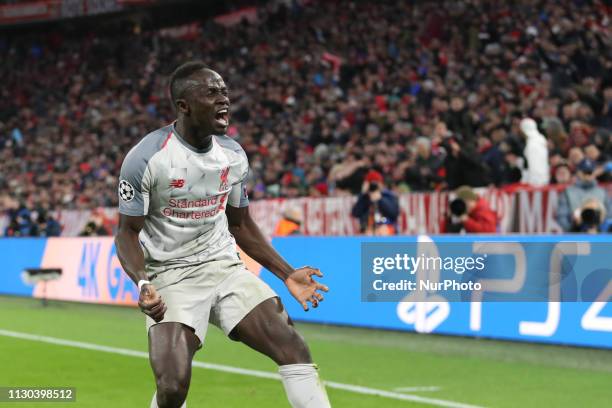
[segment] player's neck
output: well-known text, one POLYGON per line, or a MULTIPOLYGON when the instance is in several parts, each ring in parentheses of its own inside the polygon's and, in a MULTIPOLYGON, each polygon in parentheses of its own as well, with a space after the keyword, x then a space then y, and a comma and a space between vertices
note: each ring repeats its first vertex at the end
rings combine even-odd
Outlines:
POLYGON ((183 140, 194 148, 200 151, 206 151, 210 149, 212 145, 212 134, 204 134, 194 127, 189 126, 185 124, 179 119, 175 124, 175 128, 178 133, 183 140))

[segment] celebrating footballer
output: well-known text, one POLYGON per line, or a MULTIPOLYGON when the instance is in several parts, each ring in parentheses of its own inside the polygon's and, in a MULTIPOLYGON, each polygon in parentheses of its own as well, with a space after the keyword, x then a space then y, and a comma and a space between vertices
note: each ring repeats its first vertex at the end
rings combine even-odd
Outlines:
POLYGON ((247 270, 237 254, 237 246, 283 281, 292 295, 306 309, 318 306, 328 288, 312 278, 323 276, 318 269, 309 267, 294 269, 271 246, 249 214, 245 183, 249 168, 247 157, 240 145, 225 134, 229 124, 230 103, 227 88, 221 76, 201 62, 187 62, 176 69, 170 79, 170 95, 177 114, 176 122, 147 134, 128 154, 122 165, 119 183, 119 229, 115 239, 119 258, 124 269, 139 288, 139 306, 146 315, 150 360, 156 380, 156 391, 150 407, 171 408, 184 407, 190 383, 192 360, 196 351, 204 345, 209 322, 220 328, 228 337, 270 357, 276 363, 290 404, 296 408, 322 408, 331 407, 305 341, 296 330, 276 293, 259 278, 247 270))

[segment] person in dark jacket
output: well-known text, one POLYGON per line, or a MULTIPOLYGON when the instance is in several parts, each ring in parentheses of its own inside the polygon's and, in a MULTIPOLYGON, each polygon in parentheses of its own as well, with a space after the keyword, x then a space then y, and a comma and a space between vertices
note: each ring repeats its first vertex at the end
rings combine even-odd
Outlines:
POLYGON ((394 193, 385 188, 382 175, 378 172, 374 170, 370 170, 366 175, 365 179, 362 186, 362 191, 352 209, 352 216, 359 219, 360 223, 360 232, 369 235, 392 235, 397 233, 397 221, 399 214, 399 205, 398 200, 394 193))
POLYGON ((450 107, 451 109, 445 114, 444 118, 449 130, 456 134, 460 134, 464 141, 473 142, 474 131, 474 127, 472 119, 463 98, 456 96, 451 99, 450 107))
POLYGON ((485 137, 481 137, 478 139, 479 145, 478 144, 480 154, 483 162, 490 170, 491 180, 497 187, 503 184, 507 166, 505 162, 505 154, 501 147, 501 144, 506 136, 506 130, 501 125, 491 131, 491 138, 485 137))
POLYGON ((31 236, 31 232, 33 224, 30 210, 26 208, 25 204, 21 204, 18 208, 9 212, 9 219, 10 219, 8 227, 4 230, 4 235, 8 237, 24 237, 31 236))
POLYGON ((478 152, 467 144, 466 146, 462 146, 455 140, 451 138, 443 142, 443 146, 448 152, 444 162, 444 166, 446 174, 446 181, 449 189, 455 189, 463 185, 468 185, 472 187, 480 187, 489 185, 491 183, 490 170, 483 163, 478 152))
POLYGON ((61 235, 61 226, 58 221, 54 219, 52 215, 47 213, 46 211, 41 211, 38 215, 36 219, 36 223, 31 226, 30 236, 45 237, 56 237, 61 235))

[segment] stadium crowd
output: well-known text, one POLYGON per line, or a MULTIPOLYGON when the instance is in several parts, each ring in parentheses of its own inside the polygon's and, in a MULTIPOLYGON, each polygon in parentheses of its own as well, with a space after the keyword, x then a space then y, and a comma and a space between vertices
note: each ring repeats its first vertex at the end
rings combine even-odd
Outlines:
POLYGON ((436 2, 322 1, 309 5, 260 9, 258 24, 239 24, 229 28, 204 20, 200 32, 187 38, 174 38, 159 30, 132 29, 110 34, 83 32, 79 37, 59 31, 0 38, 0 179, 0 206, 15 218, 27 208, 41 215, 57 208, 89 208, 117 206, 117 176, 125 153, 145 134, 172 121, 174 113, 167 97, 167 77, 174 67, 188 59, 202 59, 224 77, 230 89, 232 124, 228 133, 239 141, 248 154, 251 167, 249 186, 251 199, 348 194, 360 194, 367 173, 375 171, 382 175, 384 184, 392 193, 488 185, 570 183, 583 159, 589 159, 599 180, 607 180, 612 170, 607 160, 612 156, 612 43, 608 6, 598 0, 519 0, 511 3, 469 0, 436 2), (534 118, 534 126, 525 126, 524 118, 534 118))

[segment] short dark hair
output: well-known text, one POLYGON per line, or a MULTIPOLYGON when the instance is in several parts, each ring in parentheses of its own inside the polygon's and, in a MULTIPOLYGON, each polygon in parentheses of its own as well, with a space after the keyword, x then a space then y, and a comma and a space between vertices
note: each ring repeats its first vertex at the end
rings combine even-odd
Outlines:
POLYGON ((174 70, 170 77, 169 84, 170 98, 172 103, 176 106, 175 100, 182 95, 187 85, 186 80, 194 73, 203 70, 209 69, 209 67, 204 63, 200 61, 189 61, 181 65, 174 70))

